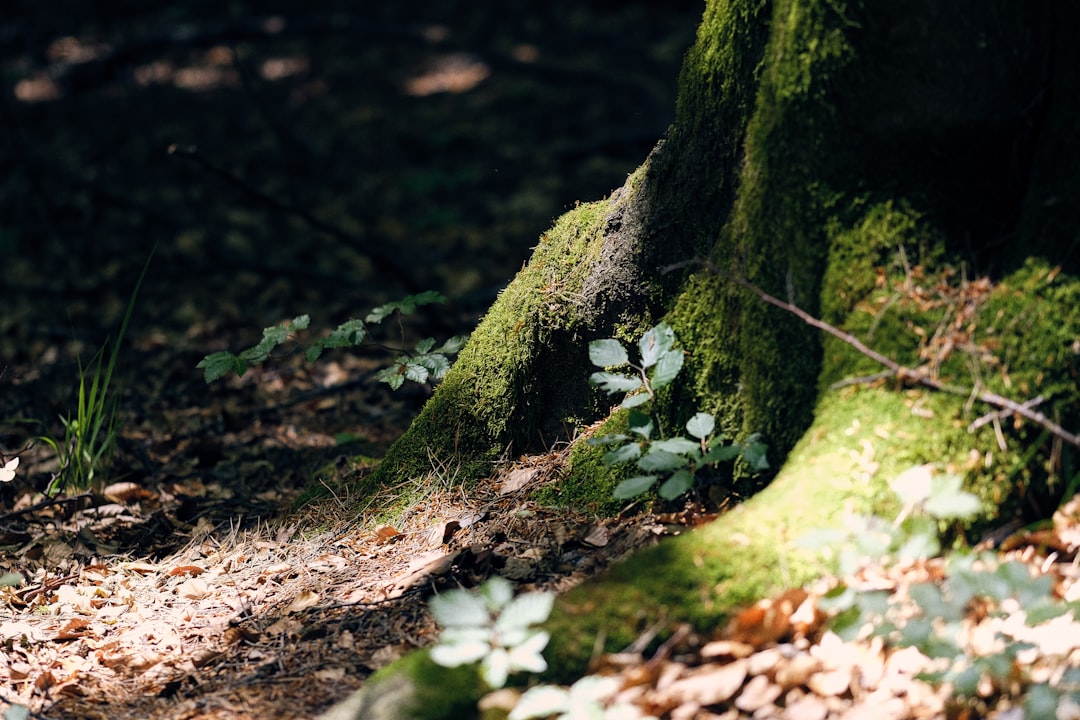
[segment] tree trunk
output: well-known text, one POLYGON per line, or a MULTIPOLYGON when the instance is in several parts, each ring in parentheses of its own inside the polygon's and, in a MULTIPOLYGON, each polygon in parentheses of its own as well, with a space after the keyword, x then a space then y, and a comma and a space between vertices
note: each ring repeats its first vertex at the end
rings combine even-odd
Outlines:
MULTIPOLYGON (((642 167, 606 200, 580 206, 559 219, 487 315, 445 381, 369 482, 383 483, 429 471, 432 456, 481 474, 499 455, 543 449, 607 411, 608 401, 588 388, 587 341, 609 335, 632 341, 660 318, 669 321, 687 355, 681 383, 661 404, 673 426, 700 409, 716 413, 729 437, 763 433, 777 474, 764 492, 704 530, 645 552, 563 599, 555 624, 573 624, 574 632, 555 632, 553 667, 576 673, 601 627, 615 647, 662 615, 706 627, 776 586, 807 580, 817 569, 790 547, 800 533, 829 523, 846 503, 869 509, 888 507, 883 481, 909 466, 928 462, 963 474, 986 504, 983 524, 1051 509, 1065 482, 1075 477, 1075 450, 1053 428, 1080 425, 1080 281, 1080 128, 1075 121, 1080 93, 1080 46, 1069 37, 1080 24, 1080 5, 1044 0, 984 2, 837 2, 833 0, 711 0, 681 73, 676 122, 642 167), (830 324, 935 383, 973 392, 965 398, 900 377, 830 389, 838 380, 875 374, 883 368, 847 343, 762 300, 747 283, 830 324), (1022 403, 1038 396, 1043 425, 1014 418, 967 427, 997 408, 974 399, 981 389, 1022 403)), ((610 511, 612 474, 582 446, 559 499, 610 511)), ((764 484, 735 470, 730 485, 744 495, 764 484)))

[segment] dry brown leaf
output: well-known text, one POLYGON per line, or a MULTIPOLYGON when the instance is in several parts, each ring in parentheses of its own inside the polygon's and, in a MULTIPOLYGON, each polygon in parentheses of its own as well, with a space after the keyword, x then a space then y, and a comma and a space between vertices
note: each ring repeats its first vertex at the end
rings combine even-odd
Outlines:
POLYGON ((320 600, 320 594, 311 590, 305 589, 296 596, 287 608, 285 612, 290 613, 298 612, 313 606, 317 605, 320 600))
POLYGON ((265 629, 265 633, 270 636, 289 635, 297 635, 302 628, 302 623, 297 619, 289 617, 284 617, 275 622, 265 629))
POLYGON ((77 639, 87 635, 90 631, 90 620, 82 618, 73 618, 59 629, 53 639, 59 641, 65 641, 77 639))
POLYGON ((374 532, 376 540, 379 544, 384 544, 400 540, 403 536, 402 532, 389 525, 383 525, 376 528, 374 532))
POLYGON ((775 680, 786 689, 805 684, 809 677, 820 669, 821 664, 819 660, 807 654, 799 654, 790 658, 787 662, 781 663, 776 672, 775 680))
POLYGON ((197 578, 193 578, 179 585, 176 589, 176 594, 187 599, 191 599, 195 600, 204 598, 211 593, 211 589, 205 581, 197 578))
POLYGON ((175 576, 188 575, 195 577, 205 572, 205 569, 194 565, 185 565, 172 568, 168 573, 169 576, 175 576))
POLYGON ((118 482, 107 486, 103 489, 103 493, 106 498, 117 503, 132 504, 144 500, 151 499, 157 497, 155 493, 132 482, 118 482))
POLYGON ((498 494, 503 495, 518 491, 527 485, 539 472, 539 468, 517 468, 511 471, 506 475, 506 479, 501 483, 498 489, 498 494))
POLYGON ((593 547, 605 547, 610 541, 610 531, 603 525, 598 525, 593 526, 583 539, 584 543, 593 547))
POLYGON ((841 669, 814 673, 806 680, 807 687, 815 693, 823 697, 832 697, 841 695, 847 691, 851 682, 851 669, 841 669))
POLYGON ((782 716, 783 720, 825 720, 829 713, 829 709, 826 703, 822 700, 812 695, 807 695, 786 706, 782 716))
POLYGON ((741 710, 753 713, 773 704, 782 692, 782 688, 769 680, 767 676, 759 675, 753 677, 746 685, 734 702, 735 706, 741 710))
POLYGON ((737 660, 726 665, 708 667, 676 681, 663 694, 664 698, 675 703, 669 707, 685 703, 696 703, 700 705, 713 705, 727 701, 740 689, 747 675, 747 664, 745 660, 737 660))

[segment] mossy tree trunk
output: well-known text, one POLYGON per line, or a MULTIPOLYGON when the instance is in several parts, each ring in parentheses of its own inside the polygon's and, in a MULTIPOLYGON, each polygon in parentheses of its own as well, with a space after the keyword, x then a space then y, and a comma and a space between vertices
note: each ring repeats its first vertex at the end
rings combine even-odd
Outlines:
MULTIPOLYGON (((606 411, 607 401, 588 389, 587 341, 608 335, 630 340, 659 319, 667 319, 688 355, 680 386, 664 399, 663 410, 675 424, 701 408, 717 413, 730 436, 764 433, 777 474, 766 491, 701 534, 628 561, 615 573, 564 600, 561 621, 605 630, 617 642, 636 631, 634 621, 612 628, 612 618, 640 619, 663 607, 669 618, 711 622, 777 584, 805 579, 810 571, 782 553, 794 534, 827 520, 851 497, 880 507, 879 479, 910 464, 933 462, 963 472, 988 505, 985 520, 1037 507, 1046 511, 1076 470, 1069 447, 1033 423, 989 423, 973 434, 966 427, 993 408, 891 381, 829 390, 830 383, 882 369, 863 356, 732 282, 738 277, 847 331, 906 366, 920 368, 955 386, 987 388, 1021 402, 1042 395, 1039 410, 1067 428, 1080 425, 1080 280, 1080 46, 1071 36, 1080 25, 1080 5, 1049 0, 967 1, 710 0, 681 75, 676 121, 642 167, 608 198, 567 212, 541 240, 532 259, 500 296, 445 381, 406 435, 391 449, 373 483, 426 472, 433 456, 483 473, 500 454, 541 449, 606 411)), ((601 480, 588 452, 580 452, 563 496, 586 497, 601 480)), ((568 659, 581 649, 564 644, 554 649, 568 659)))

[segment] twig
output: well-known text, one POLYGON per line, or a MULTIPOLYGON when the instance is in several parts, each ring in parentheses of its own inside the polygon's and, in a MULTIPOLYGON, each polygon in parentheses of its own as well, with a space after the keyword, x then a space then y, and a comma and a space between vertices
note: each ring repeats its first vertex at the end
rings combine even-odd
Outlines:
POLYGON ((814 317, 794 304, 778 299, 743 278, 727 275, 709 261, 701 261, 711 272, 727 279, 748 290, 767 303, 791 313, 806 323, 835 337, 887 368, 901 380, 949 394, 974 397, 985 404, 1016 414, 1036 424, 1062 440, 1076 447, 1080 447, 1080 436, 1070 432, 1032 407, 1038 398, 1021 403, 988 391, 974 392, 972 388, 959 387, 944 383, 930 376, 924 371, 908 368, 868 347, 857 338, 824 321, 814 317))
POLYGON ((93 493, 88 491, 76 495, 64 497, 49 497, 35 504, 25 508, 0 515, 0 523, 22 516, 32 514, 37 511, 54 505, 69 504, 79 500, 93 497, 93 493))

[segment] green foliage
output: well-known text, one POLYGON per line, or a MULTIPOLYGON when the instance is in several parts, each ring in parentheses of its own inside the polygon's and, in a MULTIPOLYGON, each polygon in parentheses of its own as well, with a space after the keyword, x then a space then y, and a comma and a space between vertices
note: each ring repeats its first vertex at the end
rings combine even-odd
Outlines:
POLYGON ((685 423, 686 436, 665 437, 658 418, 639 409, 655 400, 657 392, 674 381, 683 366, 683 351, 675 347, 674 331, 665 323, 661 323, 644 333, 638 343, 640 364, 631 364, 629 353, 618 340, 608 338, 594 341, 589 345, 589 360, 598 367, 616 369, 628 366, 632 372, 596 371, 590 377, 590 382, 610 394, 625 393, 620 407, 628 411, 628 432, 605 435, 589 440, 592 445, 615 446, 602 456, 603 463, 610 465, 634 464, 643 473, 624 480, 615 487, 614 496, 619 499, 628 499, 643 494, 660 481, 658 492, 663 499, 671 500, 685 493, 692 486, 696 473, 703 468, 742 457, 756 473, 767 469, 766 447, 756 435, 741 444, 729 443, 724 433, 717 433, 715 416, 699 411, 685 423))
POLYGON ((546 685, 535 686, 526 691, 508 716, 508 720, 526 720, 553 717, 559 720, 656 720, 651 716, 643 716, 632 706, 618 703, 605 707, 606 702, 622 689, 622 680, 615 677, 606 677, 589 675, 580 679, 568 688, 546 685))
POLYGON ((434 597, 430 603, 431 614, 444 630, 430 654, 432 660, 441 666, 452 667, 479 662, 482 679, 494 690, 504 686, 510 672, 523 671, 538 673, 548 668, 541 653, 549 641, 548 633, 531 627, 546 620, 551 610, 555 595, 548 593, 531 593, 514 597, 511 583, 500 577, 492 577, 473 594, 464 590, 452 590, 434 597))
POLYGON ((136 300, 153 255, 152 252, 143 267, 128 303, 117 336, 111 347, 107 344, 96 353, 87 368, 78 360, 78 378, 77 401, 75 411, 60 418, 64 431, 63 438, 46 435, 38 437, 56 453, 60 467, 45 492, 50 495, 57 494, 69 485, 78 490, 85 490, 91 486, 99 472, 112 459, 120 424, 116 413, 118 397, 110 392, 111 384, 122 344, 134 309, 136 300))
MULTIPOLYGON (((514 597, 512 583, 498 576, 489 579, 474 592, 454 589, 436 596, 430 602, 431 614, 444 629, 430 653, 431 660, 440 666, 452 668, 479 662, 481 676, 491 689, 504 687, 510 672, 521 671, 540 673, 548 668, 542 653, 550 638, 549 633, 532 627, 547 620, 553 606, 554 593, 528 593, 514 597)), ((586 676, 567 689, 549 685, 535 686, 525 693, 509 716, 509 720, 524 720, 554 716, 559 720, 570 720, 580 718, 602 720, 653 720, 641 716, 632 706, 609 703, 622 684, 618 679, 586 676)))
MULTIPOLYGON (((407 380, 420 383, 442 379, 451 365, 449 357, 458 353, 466 341, 465 336, 456 336, 437 346, 434 338, 426 338, 420 341, 410 350, 400 347, 389 347, 373 340, 370 326, 396 316, 399 320, 399 327, 404 345, 404 331, 400 323, 401 316, 413 314, 421 306, 445 302, 445 297, 434 291, 427 291, 378 306, 369 312, 364 319, 350 319, 325 335, 307 345, 305 356, 309 362, 315 362, 328 349, 355 347, 365 345, 378 347, 396 353, 392 363, 377 373, 375 378, 397 389, 407 380)), ((265 329, 260 343, 237 354, 221 351, 205 356, 196 367, 202 369, 207 383, 213 382, 230 373, 242 376, 252 367, 267 360, 275 349, 294 338, 296 331, 309 329, 310 317, 306 314, 265 329)))
MULTIPOLYGON (((895 647, 914 647, 935 662, 934 670, 921 675, 926 681, 949 684, 958 699, 975 699, 986 694, 987 682, 998 692, 1024 690, 1026 717, 1054 717, 1060 707, 1080 705, 1080 670, 1071 668, 1037 684, 1030 680, 1025 652, 1034 648, 1029 638, 1053 634, 1053 622, 1080 611, 1080 603, 1065 603, 1056 596, 1052 577, 1033 574, 1028 564, 1013 560, 1001 560, 996 554, 955 552, 946 557, 942 580, 913 583, 902 598, 885 591, 858 591, 843 582, 830 589, 818 607, 832 614, 832 629, 849 640, 868 629, 895 647), (974 609, 994 622, 994 650, 977 652, 972 646, 972 613, 974 609)), ((840 571, 848 576, 869 558, 915 561, 937 556, 942 552, 937 532, 943 522, 970 519, 981 510, 977 497, 961 489, 961 479, 954 475, 934 476, 925 465, 903 473, 890 484, 904 507, 892 523, 877 517, 856 518, 849 524, 848 533, 820 533, 803 544, 824 545, 840 542, 840 571)))

